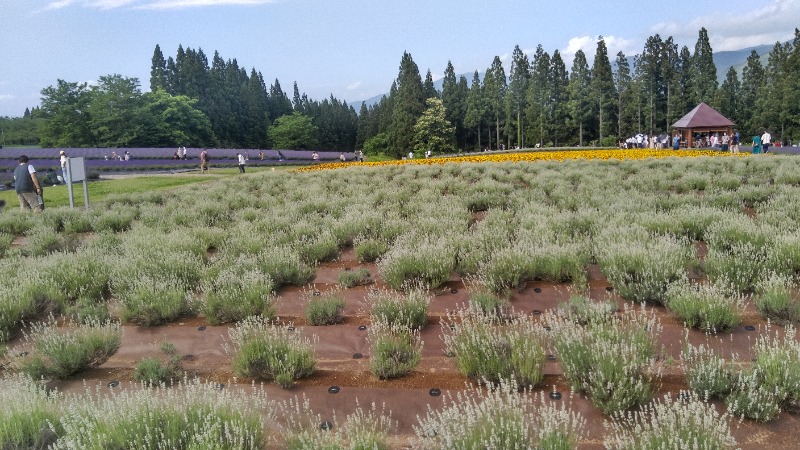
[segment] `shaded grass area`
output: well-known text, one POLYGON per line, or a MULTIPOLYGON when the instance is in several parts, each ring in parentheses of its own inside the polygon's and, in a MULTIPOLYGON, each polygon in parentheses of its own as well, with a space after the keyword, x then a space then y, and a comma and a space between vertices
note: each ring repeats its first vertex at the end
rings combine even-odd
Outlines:
MULTIPOLYGON (((173 189, 181 186, 208 181, 219 178, 219 175, 227 175, 226 171, 221 170, 211 175, 202 174, 174 175, 152 175, 134 176, 126 178, 95 181, 88 182, 89 204, 100 201, 111 195, 122 194, 131 194, 173 189)), ((68 190, 66 184, 56 186, 45 186, 43 195, 46 207, 69 206, 68 190)), ((0 192, 0 199, 5 200, 7 207, 18 207, 18 201, 16 193, 12 190, 0 192)), ((76 206, 83 206, 85 202, 82 183, 73 184, 74 197, 76 206)))

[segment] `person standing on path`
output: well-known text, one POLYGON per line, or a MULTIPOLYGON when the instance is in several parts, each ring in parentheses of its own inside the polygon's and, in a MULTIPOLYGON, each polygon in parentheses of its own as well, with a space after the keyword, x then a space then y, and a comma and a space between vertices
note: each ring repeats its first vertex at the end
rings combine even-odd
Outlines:
POLYGON ((757 135, 753 137, 752 150, 752 154, 760 154, 761 152, 761 140, 760 136, 757 135))
POLYGON ((764 129, 764 132, 761 137, 761 142, 763 150, 763 153, 768 153, 769 148, 771 144, 771 136, 767 129, 764 129))
POLYGON ((25 210, 29 210, 33 209, 40 212, 43 208, 43 204, 40 204, 39 198, 42 194, 42 190, 34 167, 28 163, 29 159, 26 155, 22 155, 18 158, 19 163, 14 172, 15 188, 20 204, 21 209, 25 210))
POLYGON ((244 156, 240 153, 237 153, 239 172, 240 173, 245 173, 245 168, 246 160, 244 156))
POLYGON ((679 134, 675 134, 673 138, 673 150, 677 150, 676 151, 680 149, 680 145, 681 139, 679 134))
POLYGON ((731 139, 731 153, 739 153, 739 148, 740 134, 737 130, 732 134, 731 139))
POLYGON ((208 152, 205 148, 201 150, 200 157, 200 165, 201 173, 206 171, 210 172, 209 161, 208 152))
POLYGON ((63 179, 66 184, 70 184, 70 177, 67 169, 67 165, 68 157, 63 149, 60 152, 60 163, 62 174, 63 179))

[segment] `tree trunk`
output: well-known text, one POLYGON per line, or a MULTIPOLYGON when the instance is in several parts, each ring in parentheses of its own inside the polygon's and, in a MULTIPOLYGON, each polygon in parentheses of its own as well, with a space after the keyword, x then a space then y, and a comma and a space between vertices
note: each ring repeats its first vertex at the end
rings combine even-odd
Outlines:
POLYGON ((497 149, 499 150, 500 141, 499 130, 499 115, 497 115, 496 118, 496 141, 497 149))
POLYGON ((579 122, 579 146, 582 147, 583 147, 583 123, 581 122, 579 122))
POLYGON ((599 135, 598 144, 599 146, 602 141, 603 137, 603 116, 602 99, 599 99, 599 104, 598 102, 599 107, 598 112, 599 124, 599 128, 598 133, 599 135))

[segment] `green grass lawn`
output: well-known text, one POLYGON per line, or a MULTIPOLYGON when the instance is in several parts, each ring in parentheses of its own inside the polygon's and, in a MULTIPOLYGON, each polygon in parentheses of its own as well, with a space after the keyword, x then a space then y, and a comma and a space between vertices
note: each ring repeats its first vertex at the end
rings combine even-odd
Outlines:
MULTIPOLYGON (((221 170, 210 175, 206 174, 166 175, 144 175, 125 178, 94 181, 88 182, 89 201, 90 205, 105 198, 110 195, 126 193, 138 193, 172 189, 186 185, 216 179, 225 173, 221 170)), ((66 184, 56 186, 45 186, 43 195, 46 207, 69 206, 68 190, 66 184)), ((4 199, 9 207, 17 207, 19 203, 16 194, 13 190, 0 191, 0 199, 4 199)), ((75 183, 73 187, 75 206, 84 206, 83 183, 75 183)))

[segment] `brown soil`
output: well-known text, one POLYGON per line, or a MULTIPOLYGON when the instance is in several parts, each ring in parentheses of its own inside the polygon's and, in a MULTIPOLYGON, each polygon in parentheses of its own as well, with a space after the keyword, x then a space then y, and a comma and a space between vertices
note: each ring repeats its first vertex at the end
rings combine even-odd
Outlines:
MULTIPOLYGON (((339 421, 359 405, 382 404, 397 423, 392 439, 394 449, 407 447, 418 417, 424 417, 429 408, 441 408, 448 393, 462 389, 472 382, 458 372, 454 359, 446 356, 439 323, 447 312, 468 302, 469 290, 456 275, 432 296, 429 315, 432 322, 420 333, 424 344, 422 362, 412 374, 398 379, 380 380, 369 373, 370 349, 366 332, 359 325, 369 326, 367 300, 368 290, 384 287, 380 281, 344 291, 346 302, 344 322, 328 327, 307 326, 303 315, 305 294, 314 289, 322 291, 335 288, 338 274, 347 268, 365 267, 376 278, 378 271, 374 265, 356 263, 352 250, 347 250, 338 261, 319 265, 314 285, 302 288, 290 287, 278 292, 277 314, 282 322, 298 326, 297 331, 309 336, 316 336, 315 347, 318 364, 313 376, 298 381, 292 389, 284 390, 272 384, 265 387, 270 398, 277 401, 304 396, 310 399, 312 410, 326 420, 332 418, 334 410, 339 421), (440 388, 443 394, 437 397, 429 395, 432 388, 440 388), (332 385, 341 389, 335 395, 327 392, 332 385)), ((158 344, 165 340, 174 344, 180 354, 187 355, 182 364, 188 374, 226 384, 226 389, 248 389, 252 380, 235 378, 231 370, 231 356, 225 350, 229 326, 209 326, 201 316, 158 327, 125 326, 122 344, 118 352, 100 367, 83 373, 74 379, 49 384, 64 392, 82 392, 86 387, 104 386, 111 380, 132 383, 133 367, 145 356, 161 356, 158 344)), ((678 361, 682 347, 687 340, 694 344, 707 343, 727 356, 736 353, 741 361, 751 361, 753 341, 768 326, 750 304, 743 324, 728 333, 712 337, 695 330, 686 331, 662 306, 654 308, 663 326, 658 342, 664 349, 667 370, 657 396, 672 395, 687 387, 678 361), (745 330, 746 325, 754 325, 755 331, 745 330)), ((733 432, 741 449, 795 449, 800 438, 800 417, 784 412, 778 419, 767 424, 759 424, 749 421, 736 422, 733 432)), ((602 449, 605 417, 580 393, 570 394, 556 355, 556 360, 546 362, 544 381, 539 389, 546 392, 556 389, 564 394, 563 400, 587 419, 587 436, 579 449, 602 449)), ((510 300, 516 313, 537 314, 556 307, 570 297, 568 285, 534 281, 514 290, 510 300)), ((593 299, 612 299, 622 306, 625 302, 616 295, 597 266, 589 266, 589 296, 593 299)), ((699 256, 705 249, 699 243, 696 247, 699 256)), ((724 412, 724 405, 718 403, 718 409, 724 412)))

